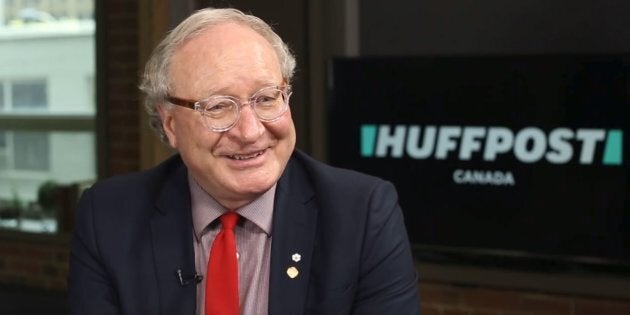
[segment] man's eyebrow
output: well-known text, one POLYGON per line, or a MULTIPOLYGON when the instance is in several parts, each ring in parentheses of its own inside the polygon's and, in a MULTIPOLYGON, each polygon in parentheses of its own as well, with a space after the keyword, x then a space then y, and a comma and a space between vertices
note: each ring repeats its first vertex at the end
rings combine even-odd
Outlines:
MULTIPOLYGON (((206 98, 216 96, 229 96, 239 98, 229 91, 233 86, 226 86, 219 88, 212 88, 206 91, 203 98, 206 98)), ((272 80, 261 82, 256 82, 256 88, 252 91, 250 91, 248 97, 260 90, 264 88, 276 86, 281 86, 285 84, 284 79, 282 82, 278 83, 272 80)))

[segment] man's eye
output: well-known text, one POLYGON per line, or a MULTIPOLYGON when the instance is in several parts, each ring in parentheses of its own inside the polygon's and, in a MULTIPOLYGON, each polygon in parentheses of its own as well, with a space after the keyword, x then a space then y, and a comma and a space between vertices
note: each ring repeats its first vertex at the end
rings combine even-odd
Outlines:
POLYGON ((276 95, 259 95, 255 100, 256 103, 262 105, 268 105, 273 104, 276 100, 277 102, 278 96, 276 95))
POLYGON ((222 113, 228 111, 230 111, 235 106, 233 102, 226 101, 224 102, 220 102, 206 107, 206 112, 211 113, 209 114, 218 113, 222 113))

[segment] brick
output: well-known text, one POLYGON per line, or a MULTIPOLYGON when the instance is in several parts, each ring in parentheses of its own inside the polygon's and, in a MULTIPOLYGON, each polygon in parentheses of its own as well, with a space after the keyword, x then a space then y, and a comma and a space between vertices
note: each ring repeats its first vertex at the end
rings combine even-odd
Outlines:
POLYGON ((137 87, 139 83, 139 72, 138 57, 139 53, 138 14, 138 1, 115 0, 105 2, 105 22, 108 27, 106 35, 107 46, 106 54, 108 62, 107 67, 107 92, 109 101, 108 108, 108 118, 110 122, 108 126, 107 137, 111 141, 107 144, 109 160, 109 175, 139 170, 139 123, 140 93, 137 87))
POLYGON ((105 4, 105 10, 108 12, 122 12, 126 11, 137 12, 138 8, 138 3, 137 1, 125 0, 111 0, 104 2, 105 4))
POLYGON ((128 13, 123 13, 109 14, 106 18, 107 23, 111 25, 116 25, 112 29, 138 29, 138 23, 136 17, 136 12, 130 12, 128 13))
POLYGON ((9 268, 18 274, 27 275, 25 276, 38 274, 40 270, 40 267, 39 262, 35 261, 19 260, 14 260, 9 264, 9 268))
POLYGON ((124 135, 133 134, 137 134, 138 132, 137 127, 138 123, 138 119, 136 116, 116 114, 116 118, 111 117, 113 118, 110 120, 115 120, 116 124, 120 124, 127 127, 123 128, 117 128, 116 131, 119 132, 126 134, 124 135))
POLYGON ((26 248, 22 251, 21 256, 27 259, 32 260, 47 260, 52 258, 53 256, 52 252, 47 248, 38 247, 32 246, 28 246, 30 247, 26 248))
POLYGON ((53 265, 49 264, 44 264, 42 267, 42 274, 49 277, 53 278, 59 275, 59 271, 57 267, 53 265))
POLYGON ((69 250, 64 250, 62 251, 58 251, 55 256, 57 262, 63 262, 65 265, 69 259, 69 250))
POLYGON ((47 284, 47 289, 57 291, 63 291, 67 290, 67 281, 59 279, 54 279, 56 280, 50 281, 47 284))
POLYGON ((138 41, 139 36, 139 32, 135 29, 112 28, 108 30, 108 37, 111 38, 116 38, 117 40, 123 38, 126 40, 126 43, 134 43, 138 41))
POLYGON ((3 244, 3 246, 0 246, 0 257, 11 256, 16 255, 20 253, 20 249, 19 247, 7 244, 3 244))

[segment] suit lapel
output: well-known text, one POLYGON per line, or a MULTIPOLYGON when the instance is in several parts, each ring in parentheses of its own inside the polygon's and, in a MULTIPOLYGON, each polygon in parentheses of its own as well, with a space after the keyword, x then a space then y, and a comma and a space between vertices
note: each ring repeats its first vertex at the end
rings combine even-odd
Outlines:
POLYGON ((180 163, 178 168, 166 177, 156 203, 156 209, 151 220, 151 227, 155 267, 159 288, 160 314, 179 314, 194 315, 196 307, 196 285, 194 281, 187 285, 181 286, 176 273, 179 268, 185 274, 195 274, 194 253, 192 241, 192 220, 190 206, 190 197, 187 179, 186 168, 180 163))
POLYGON ((276 199, 274 206, 271 257, 269 298, 269 314, 301 314, 304 310, 308 287, 317 221, 317 209, 313 200, 313 191, 302 168, 292 158, 277 186, 276 199))

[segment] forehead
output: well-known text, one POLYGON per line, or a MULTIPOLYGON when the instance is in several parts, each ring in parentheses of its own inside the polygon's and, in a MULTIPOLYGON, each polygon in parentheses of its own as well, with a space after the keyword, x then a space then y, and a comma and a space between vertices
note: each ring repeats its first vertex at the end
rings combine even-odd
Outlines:
POLYGON ((229 22, 209 27, 196 36, 187 41, 175 51, 169 69, 171 80, 171 86, 172 90, 187 92, 200 96, 218 92, 227 92, 235 87, 245 87, 256 90, 265 85, 281 84, 282 78, 280 65, 275 51, 269 42, 259 34, 245 25, 229 22))

